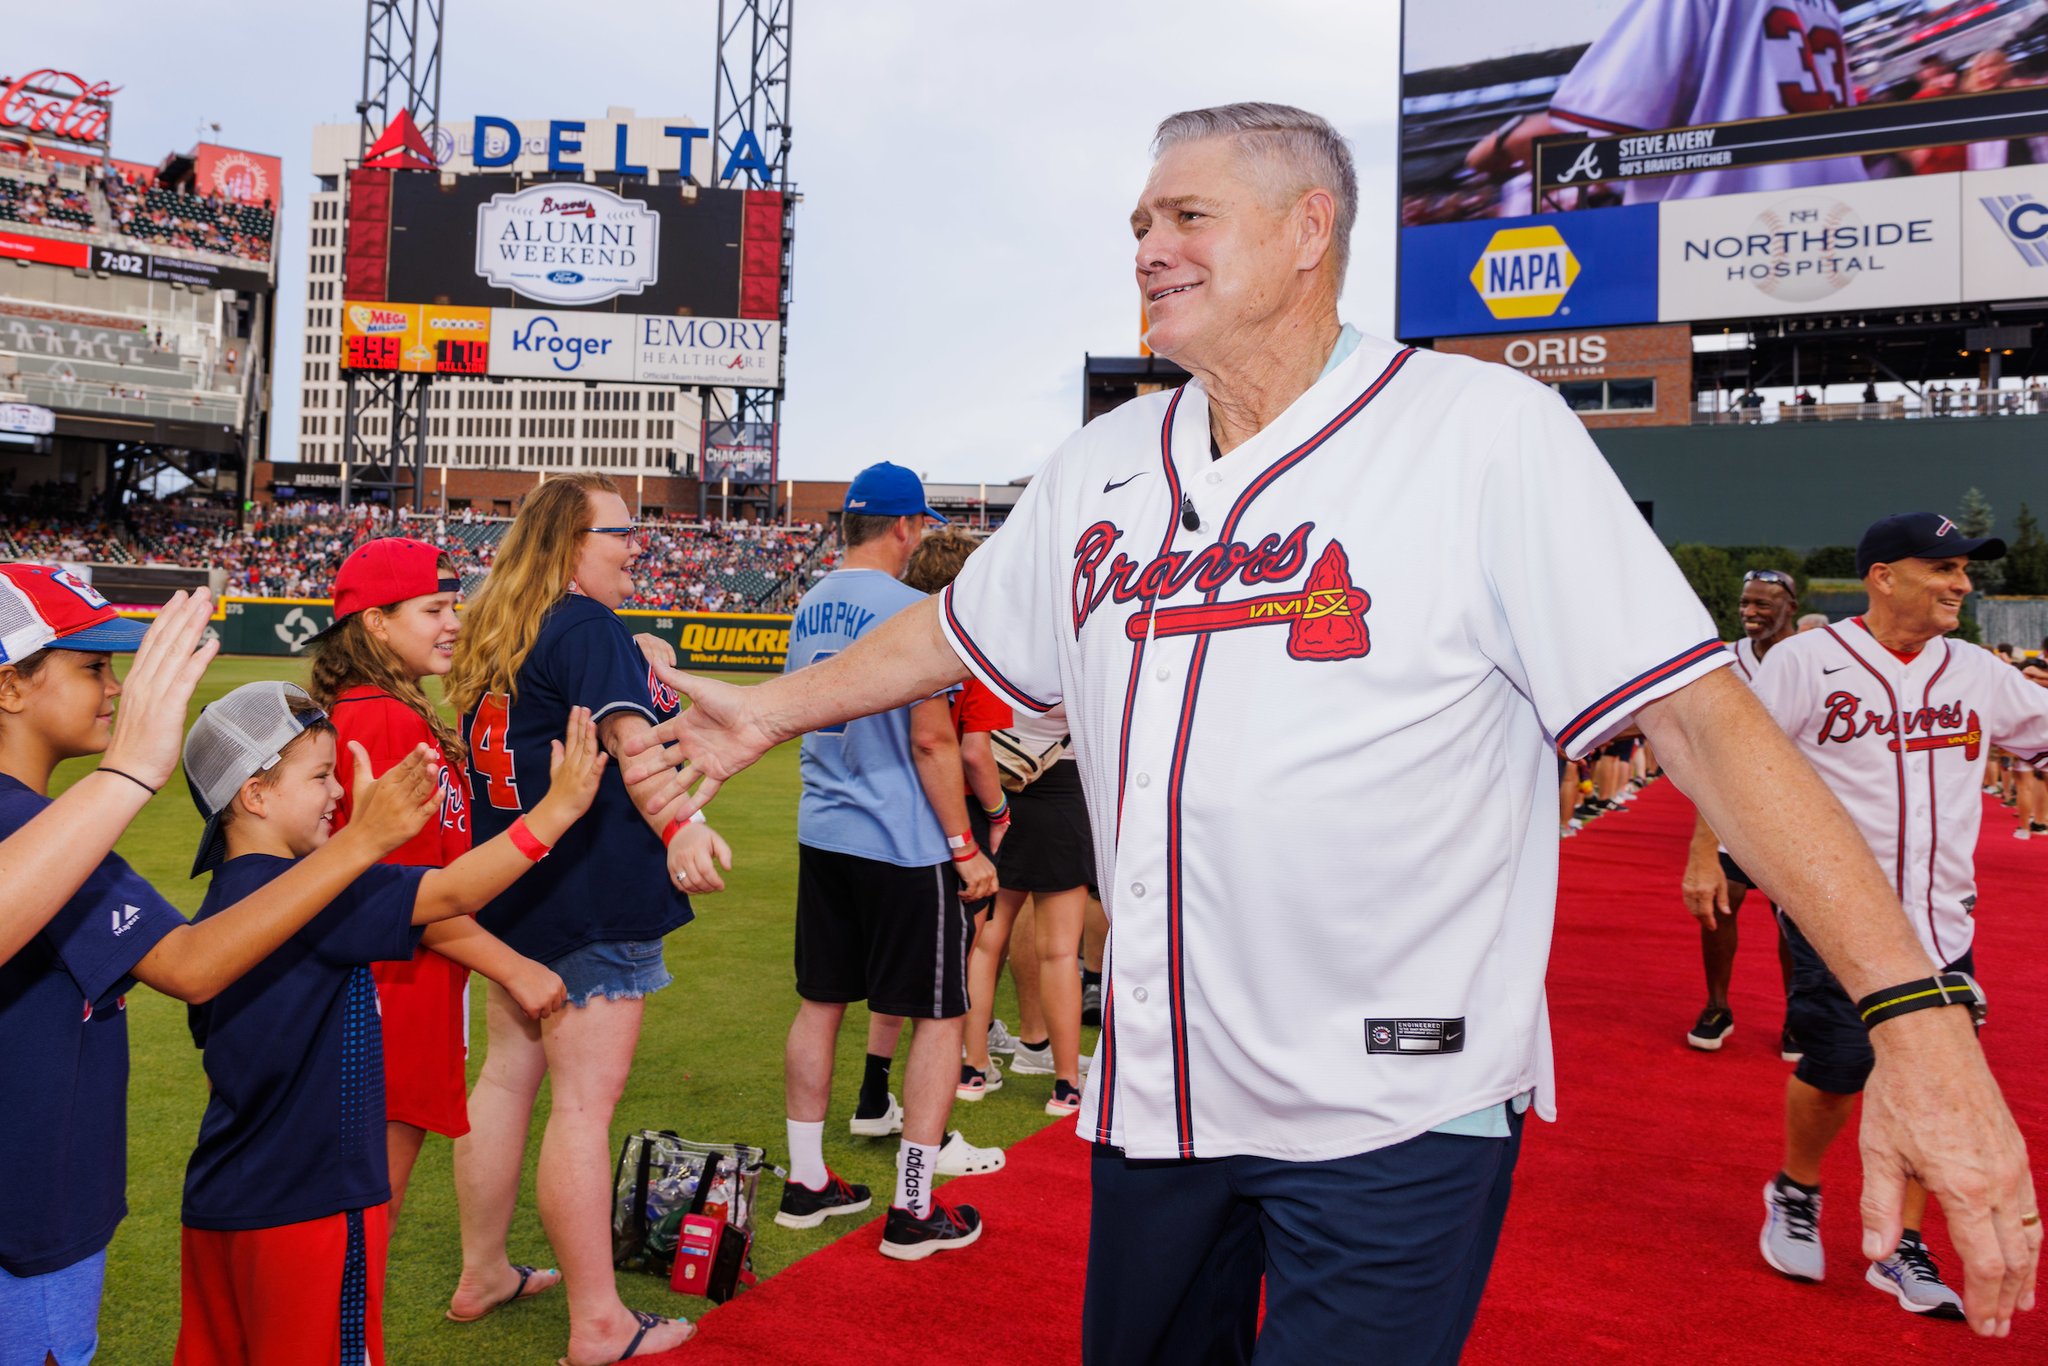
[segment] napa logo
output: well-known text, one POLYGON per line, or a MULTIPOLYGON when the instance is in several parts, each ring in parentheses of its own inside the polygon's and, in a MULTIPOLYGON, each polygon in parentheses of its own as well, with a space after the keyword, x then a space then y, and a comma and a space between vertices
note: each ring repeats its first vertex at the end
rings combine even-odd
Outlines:
POLYGON ((1523 319, 1555 316, 1580 272, 1579 262, 1555 227, 1544 225, 1503 229, 1495 232, 1468 277, 1494 319, 1523 319))

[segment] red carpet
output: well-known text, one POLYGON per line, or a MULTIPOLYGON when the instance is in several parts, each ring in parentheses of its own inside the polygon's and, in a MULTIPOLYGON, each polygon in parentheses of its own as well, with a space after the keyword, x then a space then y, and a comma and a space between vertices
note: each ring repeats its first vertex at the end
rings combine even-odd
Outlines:
MULTIPOLYGON (((2048 1361, 2048 1309, 2017 1318, 2011 1339, 1984 1343, 1958 1324, 1919 1321, 1863 1283, 1856 1204, 1861 1179, 1850 1133, 1831 1154, 1823 1230, 1831 1277, 1823 1286, 1795 1285, 1767 1269, 1756 1252, 1763 1184, 1779 1162, 1783 1075, 1775 1048, 1782 1007, 1766 910, 1751 902, 1733 1002, 1739 1026, 1720 1054, 1698 1054, 1682 1041, 1702 998, 1697 934, 1676 893, 1693 811, 1669 783, 1658 783, 1627 812, 1604 818, 1565 846, 1557 937, 1549 980, 1561 1091, 1559 1124, 1531 1123, 1498 1261, 1465 1359, 1472 1363, 1840 1361, 1928 1354, 1955 1363, 2048 1361)), ((698 1339, 660 1362, 1022 1366, 1076 1361, 1085 1246, 1086 1150, 1064 1122, 1013 1149, 1005 1173, 948 1183, 947 1196, 982 1208, 990 1228, 977 1248, 906 1266, 878 1256, 879 1221, 853 1233, 705 1317, 698 1339)), ((2048 845, 2011 840, 2012 818, 1989 805, 1979 852, 1981 976, 1994 1004, 1984 1043, 2035 1155, 2036 1184, 2047 1194, 2048 965, 2037 936, 2048 845)), ((1947 1269, 1955 1264, 1937 1216, 1928 1239, 1947 1269)))

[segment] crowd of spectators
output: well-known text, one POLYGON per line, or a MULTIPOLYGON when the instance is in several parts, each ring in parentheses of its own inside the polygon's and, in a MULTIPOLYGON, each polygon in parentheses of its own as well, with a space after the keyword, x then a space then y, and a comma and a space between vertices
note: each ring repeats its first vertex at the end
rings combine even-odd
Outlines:
POLYGON ((117 167, 111 168, 101 182, 116 230, 146 246, 169 246, 235 256, 257 262, 266 262, 271 258, 274 217, 267 200, 261 207, 242 204, 224 197, 158 188, 139 175, 132 177, 117 167))
POLYGON ((94 221, 90 202, 84 190, 61 186, 57 173, 51 172, 44 181, 0 173, 0 219, 78 231, 90 231, 94 221))
MULTIPOLYGON (((175 500, 131 504, 118 521, 58 512, 19 499, 0 518, 0 532, 16 558, 128 563, 164 563, 226 570, 228 593, 241 596, 322 598, 329 594, 334 574, 351 551, 366 539, 395 534, 416 536, 447 548, 463 577, 465 591, 474 592, 489 571, 507 521, 477 517, 395 516, 383 507, 302 501, 254 508, 239 526, 229 509, 203 501, 175 500)), ((637 592, 628 607, 670 611, 770 611, 783 609, 837 558, 825 527, 677 521, 645 522, 639 558, 633 568, 637 592)))

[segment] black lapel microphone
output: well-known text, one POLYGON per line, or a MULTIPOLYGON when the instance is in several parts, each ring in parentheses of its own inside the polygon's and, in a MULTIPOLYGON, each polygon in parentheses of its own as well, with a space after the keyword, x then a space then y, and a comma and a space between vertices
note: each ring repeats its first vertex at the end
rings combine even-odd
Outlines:
POLYGON ((1181 503, 1181 521, 1184 528, 1190 532, 1200 531, 1200 519, 1190 497, 1184 493, 1181 503))

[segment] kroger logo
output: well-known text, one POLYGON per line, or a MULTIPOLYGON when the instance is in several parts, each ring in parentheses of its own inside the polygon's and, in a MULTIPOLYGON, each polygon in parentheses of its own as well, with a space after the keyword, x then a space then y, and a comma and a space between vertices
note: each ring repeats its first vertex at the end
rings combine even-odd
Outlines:
POLYGON ((572 373, 580 368, 586 356, 594 358, 605 356, 614 342, 613 338, 565 336, 553 318, 541 316, 511 334, 513 354, 545 355, 559 372, 572 373))
POLYGON ((1497 319, 1519 319, 1551 316, 1559 312, 1565 296, 1580 273, 1579 263, 1555 227, 1546 225, 1498 230, 1494 234, 1468 277, 1492 316, 1497 319))
POLYGON ((2029 194, 1982 196, 1979 202, 2029 267, 2048 266, 2048 207, 2029 194))

